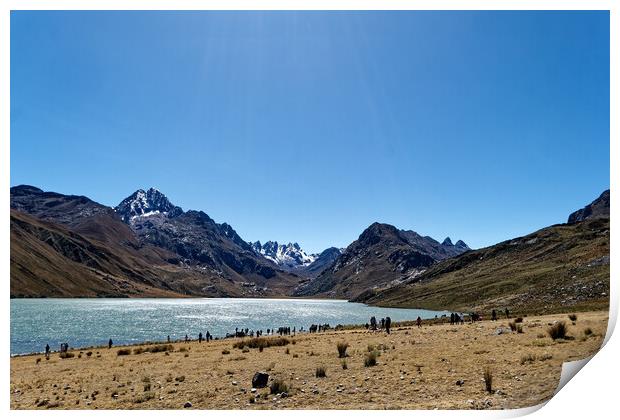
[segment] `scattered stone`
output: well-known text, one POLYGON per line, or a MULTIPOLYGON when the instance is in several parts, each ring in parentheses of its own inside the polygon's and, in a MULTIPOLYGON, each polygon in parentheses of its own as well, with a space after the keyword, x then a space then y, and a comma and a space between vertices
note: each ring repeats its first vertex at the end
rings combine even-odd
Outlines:
POLYGON ((250 392, 254 393, 257 392, 257 388, 253 388, 255 387, 251 388, 250 392))
POLYGON ((460 379, 456 381, 456 385, 461 386, 464 384, 464 380, 460 379))
POLYGON ((238 383, 237 381, 232 381, 232 385, 236 386, 238 383))
POLYGON ((186 403, 185 401, 184 408, 190 408, 192 407, 192 403, 188 401, 186 403))

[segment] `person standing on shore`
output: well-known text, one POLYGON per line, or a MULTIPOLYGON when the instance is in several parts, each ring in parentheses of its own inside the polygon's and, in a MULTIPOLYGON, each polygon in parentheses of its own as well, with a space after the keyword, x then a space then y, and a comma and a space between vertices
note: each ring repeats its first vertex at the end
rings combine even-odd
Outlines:
POLYGON ((108 347, 110 350, 113 344, 113 342, 111 338, 110 337, 108 344, 108 347))
POLYGON ((391 319, 389 316, 385 318, 385 327, 387 334, 390 334, 391 323, 391 319))
POLYGON ((48 357, 49 357, 50 352, 50 348, 49 344, 50 343, 46 344, 45 351, 45 356, 48 357))
POLYGON ((418 316, 416 321, 418 328, 421 328, 422 320, 420 316, 418 316))
POLYGON ((202 342, 203 337, 202 332, 199 332, 198 338, 199 344, 202 342))

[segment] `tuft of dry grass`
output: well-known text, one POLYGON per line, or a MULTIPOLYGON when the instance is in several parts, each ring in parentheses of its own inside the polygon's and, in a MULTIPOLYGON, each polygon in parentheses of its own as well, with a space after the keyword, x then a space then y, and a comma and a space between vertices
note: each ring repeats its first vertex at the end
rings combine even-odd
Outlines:
POLYGON ((270 385, 270 390, 271 394, 279 394, 284 392, 288 393, 289 389, 289 387, 283 380, 279 379, 274 379, 270 385))
POLYGON ((564 321, 561 321, 557 322, 547 329, 547 331, 550 337, 554 340, 560 339, 564 339, 566 338, 567 330, 566 324, 564 321))
POLYGON ((337 350, 338 352, 339 358, 343 358, 347 357, 346 351, 349 346, 349 344, 345 342, 340 342, 335 346, 337 346, 337 350))
POLYGON ((64 359, 67 358, 71 358, 75 357, 75 354, 71 352, 61 352, 60 354, 60 358, 64 359))
POLYGON ((241 348, 245 347, 254 348, 264 348, 274 346, 285 346, 290 344, 290 340, 284 337, 256 337, 254 338, 244 339, 237 342, 233 344, 233 348, 241 348))
POLYGON ((324 367, 320 366, 321 367, 317 367, 315 371, 315 377, 319 378, 323 378, 326 377, 326 370, 324 367))
POLYGON ((150 400, 155 398, 155 393, 151 391, 147 391, 149 392, 144 392, 143 394, 136 397, 133 400, 134 403, 142 403, 150 400))
POLYGON ((573 314, 569 314, 568 316, 569 320, 573 322, 574 324, 577 320, 577 316, 574 312, 573 314))
POLYGON ((488 393, 492 393, 494 391, 492 390, 493 376, 490 367, 486 366, 483 372, 483 376, 485 384, 485 389, 488 393))
POLYGON ((380 353, 376 350, 374 350, 374 346, 373 345, 373 350, 368 352, 365 356, 364 361, 364 365, 365 367, 369 367, 376 366, 377 364, 377 359, 380 353))
POLYGON ((523 365, 527 363, 532 363, 536 361, 536 357, 535 356, 531 354, 527 354, 527 355, 522 356, 520 361, 521 365, 523 365))
POLYGON ((584 334, 585 336, 589 336, 593 334, 593 330, 590 328, 588 327, 584 329, 584 334))

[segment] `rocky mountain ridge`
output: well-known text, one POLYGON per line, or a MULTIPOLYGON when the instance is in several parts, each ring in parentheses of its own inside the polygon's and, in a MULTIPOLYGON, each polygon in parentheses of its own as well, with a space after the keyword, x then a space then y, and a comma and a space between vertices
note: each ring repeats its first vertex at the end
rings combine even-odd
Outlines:
POLYGON ((301 296, 310 296, 317 295, 343 298, 352 298, 367 288, 384 287, 390 284, 395 284, 416 276, 438 261, 458 255, 470 249, 464 242, 459 241, 456 247, 448 237, 442 244, 428 236, 422 236, 411 230, 400 230, 392 225, 381 223, 373 223, 351 244, 337 257, 333 265, 327 267, 316 278, 302 284, 295 290, 295 294, 301 296))

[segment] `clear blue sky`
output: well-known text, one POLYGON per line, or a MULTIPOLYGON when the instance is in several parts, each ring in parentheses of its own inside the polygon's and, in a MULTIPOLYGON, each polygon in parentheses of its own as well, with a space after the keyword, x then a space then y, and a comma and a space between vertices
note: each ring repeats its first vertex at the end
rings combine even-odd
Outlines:
POLYGON ((310 252, 351 243, 372 222, 381 221, 443 240, 446 235, 480 248, 566 220, 569 213, 595 199, 609 184, 609 16, 607 12, 290 12, 13 12, 11 19, 11 185, 31 184, 46 190, 85 195, 111 207, 139 188, 157 187, 182 208, 203 210, 217 221, 230 223, 245 240, 297 241, 310 252))

